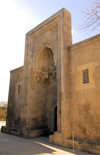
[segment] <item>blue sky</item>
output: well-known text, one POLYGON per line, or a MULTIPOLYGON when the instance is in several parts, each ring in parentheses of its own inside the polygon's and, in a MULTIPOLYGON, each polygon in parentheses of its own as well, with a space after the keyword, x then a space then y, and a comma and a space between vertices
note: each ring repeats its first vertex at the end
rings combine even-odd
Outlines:
POLYGON ((84 15, 82 12, 84 9, 93 5, 94 0, 3 0, 1 1, 0 2, 0 74, 0 101, 7 101, 8 97, 9 82, 9 78, 10 76, 9 71, 22 65, 23 65, 24 59, 24 52, 25 36, 26 32, 27 32, 32 29, 37 25, 58 11, 62 8, 66 8, 71 14, 72 18, 72 31, 73 43, 74 43, 78 42, 95 35, 99 33, 98 29, 94 31, 88 30, 89 31, 84 30, 81 30, 80 27, 84 21, 85 20, 84 15))

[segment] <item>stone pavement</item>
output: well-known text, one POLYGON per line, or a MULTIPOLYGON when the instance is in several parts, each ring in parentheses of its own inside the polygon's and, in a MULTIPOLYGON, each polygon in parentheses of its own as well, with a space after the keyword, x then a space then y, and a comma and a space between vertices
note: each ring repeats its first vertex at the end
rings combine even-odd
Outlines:
MULTIPOLYGON (((15 136, 2 133, 0 133, 0 155, 88 155, 88 153, 76 151, 74 151, 71 149, 69 149, 61 147, 55 145, 49 144, 48 137, 41 137, 32 139, 28 139, 20 137, 15 136)), ((3 123, 2 121, 1 125, 3 123)))

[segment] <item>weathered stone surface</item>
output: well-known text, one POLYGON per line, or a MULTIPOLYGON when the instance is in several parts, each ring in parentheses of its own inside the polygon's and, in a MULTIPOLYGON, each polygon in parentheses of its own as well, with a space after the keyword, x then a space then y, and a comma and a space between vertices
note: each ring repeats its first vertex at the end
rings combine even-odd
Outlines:
POLYGON ((7 127, 1 130, 5 132, 9 127, 9 133, 11 133, 13 128, 17 128, 20 134, 26 137, 34 137, 46 134, 50 134, 50 142, 59 145, 67 147, 73 147, 73 137, 75 141, 74 143, 75 147, 81 150, 89 151, 95 153, 100 154, 100 90, 100 86, 99 82, 100 78, 100 35, 91 38, 76 44, 72 45, 71 28, 71 17, 69 12, 63 9, 26 34, 25 53, 25 57, 24 66, 15 70, 11 71, 10 87, 9 92, 8 110, 7 119, 7 127))

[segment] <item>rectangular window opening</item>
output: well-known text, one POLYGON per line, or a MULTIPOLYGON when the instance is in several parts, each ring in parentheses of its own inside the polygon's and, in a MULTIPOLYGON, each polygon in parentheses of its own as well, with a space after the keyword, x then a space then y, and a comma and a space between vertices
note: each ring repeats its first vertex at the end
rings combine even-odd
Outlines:
POLYGON ((85 84, 89 83, 89 71, 90 70, 86 69, 84 70, 83 71, 83 84, 85 84))
POLYGON ((18 94, 22 93, 21 92, 21 87, 22 86, 18 85, 18 94))

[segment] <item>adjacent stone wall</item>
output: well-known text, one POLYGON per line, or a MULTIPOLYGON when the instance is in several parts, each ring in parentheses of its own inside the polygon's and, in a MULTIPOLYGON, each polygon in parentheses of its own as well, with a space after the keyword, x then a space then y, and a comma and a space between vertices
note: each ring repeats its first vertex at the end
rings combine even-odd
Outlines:
MULTIPOLYGON (((98 35, 94 37, 76 44, 72 46, 70 50, 69 49, 70 57, 70 83, 71 97, 70 95, 71 101, 70 103, 71 107, 71 121, 70 119, 71 126, 71 130, 74 129, 75 133, 75 137, 80 139, 89 140, 94 142, 96 141, 100 141, 100 35, 98 35), (88 69, 89 83, 87 80, 87 83, 83 83, 83 72, 88 69)), ((87 76, 85 73, 84 81, 85 79, 86 81, 87 76)))
POLYGON ((23 66, 21 67, 16 69, 10 72, 10 82, 9 95, 8 104, 7 119, 7 124, 9 127, 13 127, 15 128, 20 126, 20 122, 21 118, 20 117, 21 114, 20 114, 22 106, 22 99, 23 83, 23 66))

